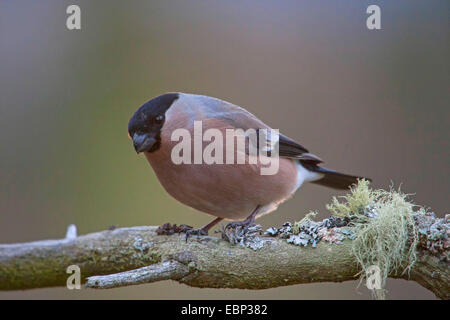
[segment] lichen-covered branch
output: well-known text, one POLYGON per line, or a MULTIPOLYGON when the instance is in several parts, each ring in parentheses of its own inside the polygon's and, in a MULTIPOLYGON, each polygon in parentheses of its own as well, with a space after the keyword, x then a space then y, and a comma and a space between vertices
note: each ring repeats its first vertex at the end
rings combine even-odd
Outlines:
POLYGON ((262 289, 295 284, 318 282, 339 282, 367 277, 370 288, 377 298, 383 298, 386 277, 401 278, 417 282, 443 299, 450 299, 450 287, 449 250, 450 246, 450 215, 439 219, 432 213, 418 207, 408 200, 408 196, 396 190, 372 190, 367 180, 360 180, 341 201, 334 199, 327 209, 334 215, 321 221, 313 221, 314 213, 307 214, 300 222, 282 224, 281 228, 269 228, 263 237, 259 224, 247 228, 237 227, 222 230, 222 239, 211 237, 192 238, 187 242, 184 234, 179 233, 187 227, 167 224, 160 227, 139 227, 110 230, 78 237, 75 225, 69 226, 65 239, 16 244, 0 245, 0 290, 12 290, 65 285, 68 275, 66 271, 69 266, 78 266, 87 287, 102 289, 171 279, 194 287, 262 289), (372 274, 372 270, 377 273, 374 284, 372 274))
MULTIPOLYGON (((76 237, 72 236, 61 240, 50 240, 25 243, 0 245, 0 290, 12 290, 58 286, 65 286, 68 275, 65 270, 71 265, 79 265, 83 280, 89 288, 106 288, 171 279, 194 287, 262 289, 302 283, 323 282, 339 282, 356 279, 361 268, 352 252, 352 240, 345 240, 340 244, 320 242, 316 248, 294 246, 283 239, 266 237, 260 237, 264 244, 256 250, 236 245, 215 237, 192 238, 187 243, 183 234, 161 235, 156 234, 157 227, 135 227, 103 231, 76 237)), ((415 281, 432 291, 440 298, 448 299, 450 291, 450 275, 448 262, 444 261, 426 250, 419 250, 417 260, 409 274, 391 275, 391 276, 415 281)))

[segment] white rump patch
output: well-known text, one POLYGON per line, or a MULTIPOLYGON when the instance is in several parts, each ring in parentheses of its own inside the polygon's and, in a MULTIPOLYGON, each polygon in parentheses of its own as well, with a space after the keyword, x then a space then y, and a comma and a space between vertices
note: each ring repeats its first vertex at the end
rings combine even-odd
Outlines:
POLYGON ((306 182, 319 180, 320 179, 324 177, 324 174, 319 173, 308 170, 303 166, 301 164, 299 161, 296 161, 297 171, 297 178, 296 189, 300 188, 302 184, 306 181, 306 182))

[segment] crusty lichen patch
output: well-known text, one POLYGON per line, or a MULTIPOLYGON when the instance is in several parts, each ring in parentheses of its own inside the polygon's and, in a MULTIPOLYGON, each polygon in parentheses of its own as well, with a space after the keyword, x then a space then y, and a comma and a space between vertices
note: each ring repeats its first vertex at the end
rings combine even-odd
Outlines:
POLYGON ((320 241, 325 241, 330 243, 341 244, 346 238, 353 239, 354 237, 354 233, 350 228, 343 228, 348 224, 349 220, 344 220, 340 218, 331 217, 320 221, 314 221, 309 218, 313 216, 313 213, 310 213, 302 220, 293 224, 289 222, 284 223, 281 228, 276 228, 272 227, 266 230, 265 235, 274 236, 284 239, 289 243, 299 246, 306 246, 311 245, 314 249, 320 241))
POLYGON ((419 241, 418 248, 424 249, 438 257, 441 261, 446 262, 450 261, 450 214, 448 214, 443 218, 437 218, 433 212, 426 212, 422 209, 420 214, 416 216, 416 219, 419 237, 419 241))

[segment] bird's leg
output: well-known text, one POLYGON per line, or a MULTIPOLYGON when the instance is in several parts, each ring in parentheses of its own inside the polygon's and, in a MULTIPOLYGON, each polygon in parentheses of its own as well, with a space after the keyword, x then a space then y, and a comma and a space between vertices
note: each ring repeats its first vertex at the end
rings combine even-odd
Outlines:
POLYGON ((248 228, 254 225, 255 218, 258 213, 260 210, 261 206, 258 205, 250 215, 245 220, 241 221, 234 222, 228 223, 225 227, 225 229, 231 228, 234 229, 239 226, 243 227, 243 232, 247 231, 248 228))
POLYGON ((186 243, 188 239, 188 238, 193 235, 197 235, 198 237, 201 235, 208 235, 209 230, 218 223, 224 219, 219 217, 218 217, 206 225, 199 229, 188 229, 183 231, 186 233, 186 243))

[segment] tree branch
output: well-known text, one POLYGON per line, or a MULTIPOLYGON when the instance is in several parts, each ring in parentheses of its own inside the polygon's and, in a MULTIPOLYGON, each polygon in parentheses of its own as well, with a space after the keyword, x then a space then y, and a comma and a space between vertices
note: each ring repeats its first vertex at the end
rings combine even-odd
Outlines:
POLYGON ((86 282, 86 287, 104 289, 132 285, 154 282, 164 280, 178 280, 189 274, 189 268, 185 265, 177 261, 170 260, 163 262, 157 263, 153 265, 119 273, 102 276, 93 276, 88 278, 86 282))
MULTIPOLYGON (((346 240, 341 244, 319 243, 316 248, 295 246, 282 239, 266 237, 261 237, 262 244, 260 249, 254 250, 236 245, 215 237, 195 237, 186 242, 183 234, 165 235, 157 235, 156 231, 157 227, 133 227, 105 231, 76 237, 76 232, 71 231, 66 239, 40 241, 25 243, 0 245, 0 290, 12 290, 60 286, 64 286, 69 275, 65 272, 69 265, 79 265, 82 279, 90 288, 108 288, 170 279, 195 287, 262 289, 296 284, 318 282, 339 282, 357 279, 360 268, 351 252, 352 240, 346 240)), ((389 276, 415 281, 436 294, 440 298, 449 300, 450 290, 450 275, 448 262, 443 261, 426 250, 419 250, 417 261, 409 274, 389 276)))

